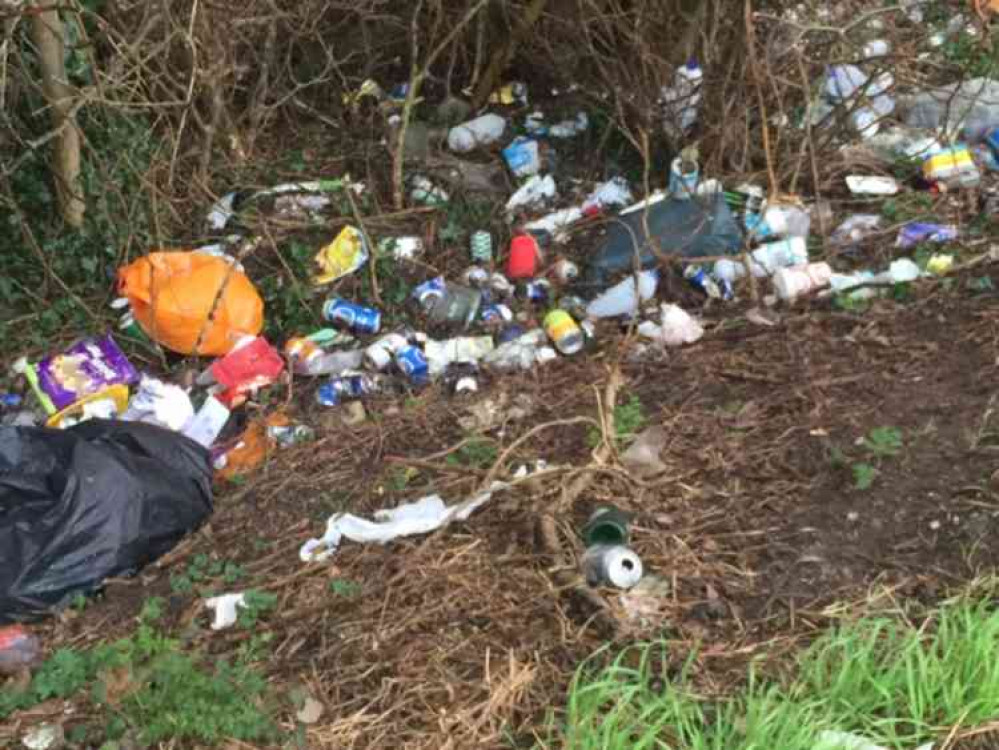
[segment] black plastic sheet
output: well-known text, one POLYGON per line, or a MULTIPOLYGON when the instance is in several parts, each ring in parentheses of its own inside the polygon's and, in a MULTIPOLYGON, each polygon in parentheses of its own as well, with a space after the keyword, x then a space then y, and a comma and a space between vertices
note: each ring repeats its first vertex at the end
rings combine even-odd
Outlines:
POLYGON ((187 534, 202 524, 212 514, 211 466, 207 450, 182 435, 152 425, 136 422, 90 420, 67 430, 35 428, 0 427, 0 623, 33 619, 68 605, 76 595, 92 593, 108 577, 131 574, 170 550, 187 534))

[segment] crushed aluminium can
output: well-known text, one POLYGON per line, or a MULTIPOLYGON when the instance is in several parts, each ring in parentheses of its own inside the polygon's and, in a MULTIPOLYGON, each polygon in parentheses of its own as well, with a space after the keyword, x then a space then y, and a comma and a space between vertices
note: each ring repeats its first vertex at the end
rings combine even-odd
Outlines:
POLYGON ((317 392, 317 402, 324 406, 336 406, 346 400, 359 399, 371 395, 377 391, 377 381, 372 377, 365 375, 351 375, 332 378, 320 386, 317 392))

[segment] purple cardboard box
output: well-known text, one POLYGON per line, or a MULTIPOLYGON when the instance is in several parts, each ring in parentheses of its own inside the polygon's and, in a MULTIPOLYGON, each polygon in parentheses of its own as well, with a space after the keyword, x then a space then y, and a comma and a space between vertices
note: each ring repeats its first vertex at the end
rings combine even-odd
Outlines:
POLYGON ((40 387, 49 397, 56 408, 62 410, 84 397, 116 384, 132 384, 138 380, 138 373, 109 334, 99 338, 86 339, 76 344, 64 353, 48 357, 40 361, 36 367, 40 387))

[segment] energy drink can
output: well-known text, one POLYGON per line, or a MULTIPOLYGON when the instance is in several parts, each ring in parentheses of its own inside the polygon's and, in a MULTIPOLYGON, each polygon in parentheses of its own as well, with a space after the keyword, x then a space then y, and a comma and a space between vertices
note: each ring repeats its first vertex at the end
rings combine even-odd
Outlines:
POLYGON ((332 298, 325 303, 322 312, 324 319, 332 323, 339 324, 357 333, 366 334, 374 334, 380 330, 381 320, 381 313, 376 309, 362 306, 337 298, 332 298))

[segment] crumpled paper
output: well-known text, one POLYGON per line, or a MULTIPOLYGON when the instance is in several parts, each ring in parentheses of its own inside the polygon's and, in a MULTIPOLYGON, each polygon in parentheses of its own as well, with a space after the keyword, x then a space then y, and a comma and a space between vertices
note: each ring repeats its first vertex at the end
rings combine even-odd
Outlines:
POLYGON ((211 630, 220 630, 230 627, 237 622, 238 608, 246 608, 245 593, 230 593, 206 599, 205 606, 214 612, 214 619, 211 625, 211 630))

